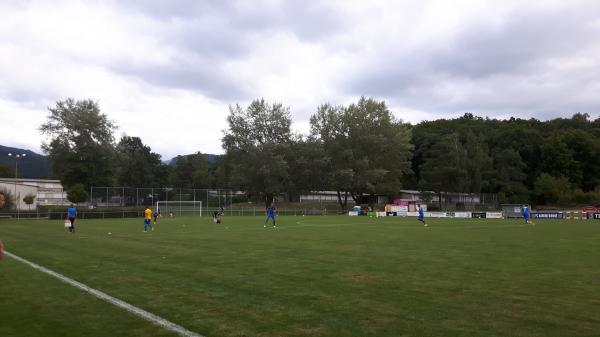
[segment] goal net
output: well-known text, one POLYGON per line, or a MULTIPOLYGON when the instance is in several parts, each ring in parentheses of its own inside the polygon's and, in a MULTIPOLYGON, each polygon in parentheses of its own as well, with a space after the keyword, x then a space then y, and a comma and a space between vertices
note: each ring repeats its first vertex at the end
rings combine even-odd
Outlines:
POLYGON ((157 201, 155 207, 155 211, 163 216, 202 216, 202 201, 157 201))

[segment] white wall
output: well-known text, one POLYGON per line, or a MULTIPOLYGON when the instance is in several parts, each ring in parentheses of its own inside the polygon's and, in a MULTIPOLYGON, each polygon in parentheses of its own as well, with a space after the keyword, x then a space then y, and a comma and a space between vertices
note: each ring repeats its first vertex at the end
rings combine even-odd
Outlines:
POLYGON ((18 184, 4 182, 0 182, 0 189, 8 191, 14 198, 15 196, 15 189, 16 187, 16 192, 17 206, 19 210, 28 210, 30 209, 35 210, 37 206, 37 200, 37 187, 33 186, 18 184), (23 202, 23 198, 29 194, 33 194, 36 198, 34 199, 34 203, 30 206, 23 202))

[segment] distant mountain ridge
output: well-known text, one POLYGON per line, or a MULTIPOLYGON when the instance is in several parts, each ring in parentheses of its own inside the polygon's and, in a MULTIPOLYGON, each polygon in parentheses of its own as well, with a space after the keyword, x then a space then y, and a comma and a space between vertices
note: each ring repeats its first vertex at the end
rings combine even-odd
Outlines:
MULTIPOLYGON (((39 179, 48 179, 52 178, 52 166, 48 157, 34 152, 30 150, 4 146, 0 145, 0 164, 6 165, 10 167, 14 168, 15 164, 15 158, 8 156, 8 153, 19 154, 26 154, 26 156, 19 160, 18 167, 18 175, 20 178, 39 179)), ((163 161, 163 164, 174 166, 179 158, 190 156, 191 154, 187 154, 185 155, 178 155, 168 160, 163 161)), ((204 154, 205 158, 211 163, 214 164, 223 155, 209 154, 204 154)))
POLYGON ((18 174, 19 178, 39 179, 44 178, 48 179, 52 177, 52 167, 49 159, 45 156, 34 152, 30 150, 4 146, 0 145, 0 164, 6 165, 14 168, 15 164, 15 158, 8 156, 9 153, 16 154, 26 154, 26 156, 18 160, 18 174))

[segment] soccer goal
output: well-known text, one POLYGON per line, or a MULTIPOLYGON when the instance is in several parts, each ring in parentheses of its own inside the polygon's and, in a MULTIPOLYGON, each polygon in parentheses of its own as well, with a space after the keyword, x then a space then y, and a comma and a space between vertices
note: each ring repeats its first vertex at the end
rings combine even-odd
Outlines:
POLYGON ((186 216, 184 215, 193 216, 202 216, 202 201, 157 201, 155 211, 163 216, 186 216))

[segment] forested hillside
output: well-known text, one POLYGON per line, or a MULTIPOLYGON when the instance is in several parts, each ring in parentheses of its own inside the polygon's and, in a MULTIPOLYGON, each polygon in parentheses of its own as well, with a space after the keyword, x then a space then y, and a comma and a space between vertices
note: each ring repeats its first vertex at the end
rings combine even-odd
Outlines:
POLYGON ((542 204, 599 202, 600 182, 600 119, 590 120, 588 115, 578 113, 567 119, 562 118, 545 121, 512 118, 508 120, 485 119, 468 114, 456 119, 424 122, 412 127, 412 141, 414 148, 412 163, 413 174, 405 177, 405 187, 449 191, 484 192, 497 192, 503 202, 521 202, 528 200, 542 204))

